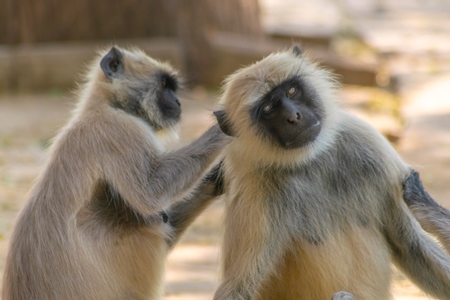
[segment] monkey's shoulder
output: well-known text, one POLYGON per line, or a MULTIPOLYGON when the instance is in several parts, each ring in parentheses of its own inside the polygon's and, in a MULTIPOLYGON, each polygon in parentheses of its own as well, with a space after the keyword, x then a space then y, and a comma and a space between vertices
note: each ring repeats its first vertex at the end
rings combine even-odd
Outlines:
POLYGON ((335 143, 328 154, 335 155, 334 160, 337 161, 340 167, 346 166, 347 168, 351 168, 357 171, 359 170, 365 174, 384 175, 388 177, 397 176, 401 177, 409 170, 389 141, 378 131, 368 123, 354 116, 347 114, 336 137, 335 143))
POLYGON ((97 157, 104 155, 112 154, 124 158, 128 155, 134 155, 138 153, 151 152, 158 153, 162 151, 162 145, 151 129, 144 123, 131 116, 127 116, 125 113, 105 110, 104 112, 92 113, 80 118, 76 119, 63 128, 55 139, 53 149, 57 152, 62 152, 66 154, 71 152, 78 153, 78 156, 97 157))

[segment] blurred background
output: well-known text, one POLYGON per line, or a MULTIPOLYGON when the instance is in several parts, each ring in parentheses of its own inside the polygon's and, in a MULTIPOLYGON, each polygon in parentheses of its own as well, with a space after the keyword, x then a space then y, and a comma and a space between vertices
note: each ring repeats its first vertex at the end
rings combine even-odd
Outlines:
MULTIPOLYGON (((67 120, 76 98, 72 92, 83 71, 98 50, 115 44, 124 47, 138 47, 157 59, 166 60, 183 72, 188 87, 181 93, 183 112, 181 136, 183 143, 192 140, 214 122, 211 113, 220 94, 220 85, 225 76, 242 66, 258 60, 273 51, 285 49, 295 43, 302 45, 308 55, 334 71, 343 84, 342 99, 346 107, 372 124, 390 140, 405 160, 420 172, 426 188, 439 203, 450 209, 450 0, 320 0, 312 1, 290 0, 167 0, 127 1, 95 0, 62 1, 48 0, 0 0, 0 134, 0 275, 3 268, 9 235, 28 192, 45 162, 47 149, 53 137, 67 120)), ((219 199, 192 226, 167 260, 166 299, 210 299, 218 282, 218 264, 222 203, 219 199)), ((428 299, 399 272, 395 272, 394 299, 428 299)))

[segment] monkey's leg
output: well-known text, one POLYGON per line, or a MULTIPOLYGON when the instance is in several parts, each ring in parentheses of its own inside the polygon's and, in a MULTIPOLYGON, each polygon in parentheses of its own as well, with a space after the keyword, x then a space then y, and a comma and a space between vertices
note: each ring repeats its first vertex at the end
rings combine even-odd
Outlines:
POLYGON ((335 294, 334 294, 331 300, 355 300, 355 298, 350 294, 346 292, 339 292, 335 294))
POLYGON ((217 197, 223 194, 223 176, 221 172, 221 164, 217 164, 201 181, 200 184, 196 187, 192 193, 182 200, 172 205, 167 212, 170 224, 173 228, 173 234, 168 243, 171 248, 179 239, 186 229, 197 217, 200 213, 204 211, 209 204, 217 197))
POLYGON ((413 171, 403 184, 403 199, 419 222, 424 230, 436 237, 450 254, 450 211, 441 206, 428 194, 423 186, 418 172, 413 171))

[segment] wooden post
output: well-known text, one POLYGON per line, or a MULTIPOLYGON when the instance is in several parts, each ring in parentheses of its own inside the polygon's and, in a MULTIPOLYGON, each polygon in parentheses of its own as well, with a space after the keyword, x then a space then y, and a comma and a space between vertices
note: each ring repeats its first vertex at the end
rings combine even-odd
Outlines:
POLYGON ((209 74, 214 68, 214 53, 211 41, 214 34, 220 32, 237 33, 247 35, 254 37, 261 37, 263 33, 259 17, 259 6, 257 0, 229 0, 225 1, 207 0, 175 0, 177 13, 176 18, 178 22, 178 35, 184 72, 188 77, 188 81, 191 85, 212 83, 209 74))

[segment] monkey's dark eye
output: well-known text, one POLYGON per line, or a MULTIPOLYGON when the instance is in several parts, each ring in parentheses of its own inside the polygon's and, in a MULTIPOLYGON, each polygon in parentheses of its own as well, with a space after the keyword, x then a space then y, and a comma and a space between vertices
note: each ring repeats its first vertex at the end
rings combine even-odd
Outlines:
POLYGON ((287 95, 289 96, 293 96, 297 91, 298 90, 294 87, 290 87, 288 91, 287 90, 287 95))
POLYGON ((263 108, 263 112, 265 113, 269 113, 273 108, 273 105, 269 104, 267 106, 266 104, 263 108))
POLYGON ((178 87, 178 83, 176 78, 168 74, 162 73, 164 74, 160 75, 160 84, 162 89, 169 89, 173 91, 174 92, 176 91, 178 87))

